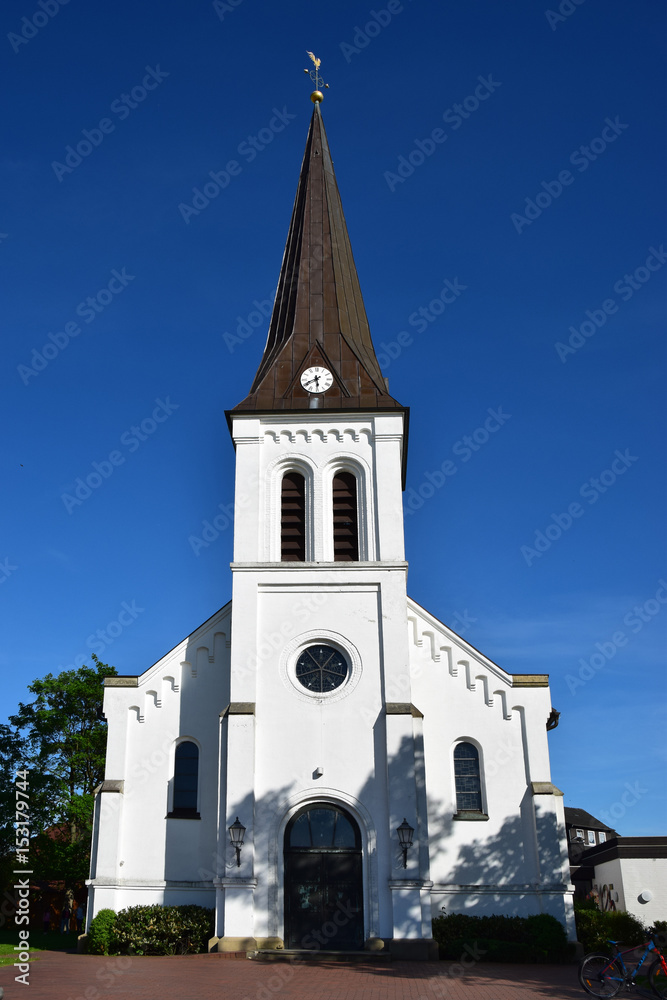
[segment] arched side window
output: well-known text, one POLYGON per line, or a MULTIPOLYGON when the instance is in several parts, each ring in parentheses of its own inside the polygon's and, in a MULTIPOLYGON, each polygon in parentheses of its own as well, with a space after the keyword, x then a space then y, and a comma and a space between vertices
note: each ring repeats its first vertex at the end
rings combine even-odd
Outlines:
POLYGON ((351 472, 341 471, 336 474, 333 479, 333 539, 334 561, 359 561, 357 486, 356 478, 351 472))
POLYGON ((175 752, 173 788, 173 802, 170 817, 193 818, 200 818, 197 809, 199 761, 199 747, 191 741, 183 741, 177 745, 175 752))
POLYGON ((454 768, 457 812, 475 812, 482 813, 482 799, 479 756, 478 750, 472 743, 466 742, 456 744, 454 751, 454 768))
POLYGON ((281 561, 306 561, 306 521, 305 498, 305 481, 304 476, 296 472, 288 472, 282 477, 281 496, 281 561))

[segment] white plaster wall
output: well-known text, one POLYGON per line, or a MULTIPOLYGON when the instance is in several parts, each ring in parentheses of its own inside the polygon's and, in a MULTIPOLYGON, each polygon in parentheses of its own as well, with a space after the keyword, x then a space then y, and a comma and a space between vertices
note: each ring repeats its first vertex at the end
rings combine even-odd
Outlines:
POLYGON ((308 508, 312 511, 313 523, 307 556, 310 561, 330 561, 333 557, 330 487, 334 471, 347 467, 358 476, 361 560, 404 560, 401 477, 403 418, 401 413, 340 415, 333 411, 313 411, 308 413, 262 416, 234 415, 233 435, 236 446, 236 497, 234 539, 234 562, 280 561, 280 483, 283 473, 291 468, 300 471, 306 479, 308 508))
MULTIPOLYGON (((242 823, 253 830, 255 855, 252 875, 259 880, 255 895, 256 935, 283 935, 281 890, 271 898, 272 886, 282 885, 282 843, 280 831, 298 804, 323 798, 345 804, 357 818, 365 840, 365 871, 370 881, 371 841, 377 882, 372 894, 378 900, 378 914, 367 916, 375 934, 392 936, 388 879, 397 875, 400 862, 391 856, 391 841, 396 837, 388 818, 384 678, 402 670, 407 657, 405 607, 405 567, 391 569, 335 564, 301 569, 298 575, 277 566, 274 571, 239 569, 233 575, 243 593, 255 592, 255 613, 243 623, 249 602, 239 602, 239 614, 234 621, 233 661, 248 668, 238 670, 238 686, 232 690, 232 701, 254 701, 256 706, 255 770, 238 790, 238 801, 227 803, 227 816, 239 811, 242 823), (352 681, 329 696, 315 697, 306 692, 290 675, 301 646, 319 640, 339 646, 353 665, 352 681), (254 824, 247 805, 252 795, 255 805, 254 824), (257 661, 251 678, 248 665, 257 661), (315 777, 316 768, 323 768, 323 776, 315 777)), ((408 783, 415 775, 406 775, 404 809, 417 826, 408 783)), ((371 882, 367 881, 366 896, 371 895, 371 882)))
MULTIPOLYGON (((424 714, 424 735, 429 812, 430 859, 434 916, 447 912, 532 914, 550 912, 565 924, 570 938, 574 933, 562 796, 552 794, 533 795, 532 782, 550 783, 546 722, 551 707, 548 687, 515 687, 513 677, 498 667, 410 600, 408 607, 412 701, 424 714), (479 750, 483 809, 489 820, 457 820, 453 759, 453 746, 462 739, 473 743, 479 750)), ((398 679, 397 688, 407 683, 404 677, 398 679)))
POLYGON ((219 714, 229 700, 229 643, 231 609, 229 605, 136 679, 137 687, 105 686, 104 711, 108 721, 108 744, 105 780, 124 781, 123 793, 104 793, 98 796, 99 819, 92 890, 94 913, 105 905, 117 910, 132 904, 170 901, 175 892, 180 902, 196 902, 204 898, 214 905, 212 880, 216 873, 217 818, 219 791, 219 714), (199 796, 200 820, 167 819, 173 775, 175 746, 182 738, 190 738, 200 747, 199 796), (168 887, 173 880, 181 885, 168 887))
MULTIPOLYGON (((402 414, 351 414, 315 413, 269 417, 234 417, 233 432, 237 447, 237 490, 245 490, 246 500, 236 508, 231 702, 255 702, 255 771, 237 784, 237 801, 227 801, 226 816, 241 808, 255 856, 244 849, 240 877, 255 878, 255 935, 283 935, 282 864, 283 832, 290 815, 306 801, 334 801, 349 809, 359 823, 364 843, 365 913, 366 934, 393 935, 389 878, 405 874, 392 847, 396 834, 390 827, 387 780, 386 691, 404 671, 408 661, 401 488, 402 414), (306 563, 291 566, 280 562, 280 480, 289 467, 302 472, 306 479, 306 497, 312 520, 306 563), (328 697, 311 697, 291 676, 300 647, 319 640, 339 646, 353 666, 351 681, 328 697), (331 479, 338 468, 352 469, 357 477, 361 559, 358 563, 334 563, 331 527, 331 479)), ((405 777, 405 809, 416 827, 413 764, 405 777)), ((413 852, 408 876, 420 875, 419 852, 413 852)), ((243 766, 229 757, 228 773, 243 766)), ((400 700, 410 701, 409 684, 400 700)))
POLYGON ((650 927, 657 920, 667 920, 667 858, 620 858, 596 865, 594 884, 598 890, 611 883, 619 894, 617 909, 625 909, 650 927), (638 897, 645 890, 652 892, 652 899, 644 904, 638 897))

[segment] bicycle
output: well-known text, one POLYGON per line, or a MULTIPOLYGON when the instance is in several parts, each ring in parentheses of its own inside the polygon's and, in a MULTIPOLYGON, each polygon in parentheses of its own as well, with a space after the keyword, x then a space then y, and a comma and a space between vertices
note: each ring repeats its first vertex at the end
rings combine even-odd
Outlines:
POLYGON ((655 941, 654 936, 644 944, 622 951, 619 946, 621 942, 609 940, 615 951, 613 956, 592 953, 584 956, 579 967, 579 981, 585 991, 595 997, 612 998, 623 988, 642 988, 637 981, 638 973, 650 952, 656 952, 656 958, 646 974, 654 995, 663 998, 667 998, 667 961, 655 941), (645 950, 638 963, 628 970, 622 956, 635 952, 642 946, 645 950))

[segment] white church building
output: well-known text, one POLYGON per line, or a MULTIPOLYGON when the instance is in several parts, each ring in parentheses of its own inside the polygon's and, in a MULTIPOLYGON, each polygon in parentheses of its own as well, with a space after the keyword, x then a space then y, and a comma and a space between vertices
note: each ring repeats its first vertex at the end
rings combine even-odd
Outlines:
POLYGON ((279 948, 344 951, 386 946, 395 957, 433 958, 431 918, 442 913, 554 914, 575 938, 562 794, 551 782, 546 723, 554 725, 547 675, 508 673, 407 597, 402 501, 409 411, 390 396, 375 355, 318 101, 314 107, 266 345, 251 391, 227 415, 237 457, 232 600, 141 675, 107 678, 104 701, 108 735, 105 781, 97 788, 88 914, 146 903, 214 906, 216 925, 210 949, 233 951, 279 948))

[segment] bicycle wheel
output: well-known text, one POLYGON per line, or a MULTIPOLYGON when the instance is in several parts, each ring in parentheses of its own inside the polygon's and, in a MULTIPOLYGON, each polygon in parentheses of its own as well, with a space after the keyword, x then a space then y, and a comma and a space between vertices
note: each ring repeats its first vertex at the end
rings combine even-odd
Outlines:
POLYGON ((667 998, 667 974, 665 974, 661 961, 658 958, 652 965, 649 971, 649 982, 653 991, 658 997, 667 998))
POLYGON ((614 958, 598 954, 589 954, 582 959, 579 968, 579 981, 584 990, 593 996, 606 998, 615 996, 619 991, 624 983, 625 978, 622 970, 614 958))

